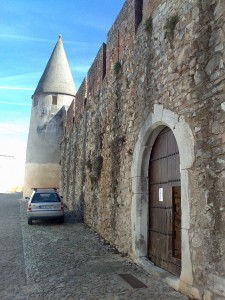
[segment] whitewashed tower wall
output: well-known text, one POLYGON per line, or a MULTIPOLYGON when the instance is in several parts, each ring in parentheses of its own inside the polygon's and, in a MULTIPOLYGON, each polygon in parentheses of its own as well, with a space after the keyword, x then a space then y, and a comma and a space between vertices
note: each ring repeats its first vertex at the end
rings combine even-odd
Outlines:
POLYGON ((63 115, 74 98, 76 92, 74 83, 62 42, 62 38, 60 36, 49 60, 44 72, 32 97, 32 107, 28 140, 27 147, 25 172, 24 191, 24 196, 30 196, 33 187, 59 187, 60 175, 60 144, 63 134, 63 115))

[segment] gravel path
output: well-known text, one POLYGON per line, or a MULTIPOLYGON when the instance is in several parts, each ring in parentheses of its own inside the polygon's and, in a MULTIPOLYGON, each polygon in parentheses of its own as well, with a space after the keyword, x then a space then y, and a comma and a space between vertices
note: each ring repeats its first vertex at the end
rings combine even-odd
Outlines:
POLYGON ((78 222, 74 214, 66 213, 64 225, 56 222, 33 222, 33 226, 27 225, 26 211, 27 201, 21 198, 22 194, 0 194, 0 296, 0 300, 43 300, 47 299, 74 300, 124 300, 128 299, 157 300, 187 299, 188 298, 178 293, 152 275, 148 274, 131 261, 128 257, 123 257, 114 249, 108 245, 96 234, 83 223, 78 222), (134 288, 123 279, 119 274, 129 274, 146 286, 141 288, 134 288))
POLYGON ((92 300, 96 299, 100 300, 125 299, 145 300, 150 299, 164 300, 177 299, 187 299, 186 297, 178 293, 154 277, 145 272, 131 261, 128 257, 123 257, 119 254, 113 248, 106 244, 91 230, 85 225, 77 221, 74 215, 66 213, 64 225, 53 222, 36 222, 31 226, 28 225, 25 213, 26 207, 26 203, 22 200, 21 205, 22 230, 23 234, 25 259, 29 299, 77 299, 92 300), (133 288, 118 275, 123 273, 132 275, 146 285, 148 288, 133 288))
POLYGON ((23 241, 21 228, 20 209, 20 205, 18 199, 21 198, 21 194, 14 194, 0 193, 0 261, 0 300, 11 299, 25 299, 26 285, 26 278, 24 264, 23 245, 23 241))

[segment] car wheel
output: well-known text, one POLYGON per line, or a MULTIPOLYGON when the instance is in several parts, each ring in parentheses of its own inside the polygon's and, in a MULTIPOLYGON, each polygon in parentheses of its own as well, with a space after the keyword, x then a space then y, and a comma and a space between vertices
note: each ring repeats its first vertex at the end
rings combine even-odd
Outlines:
POLYGON ((64 216, 60 218, 60 223, 64 223, 64 216))
POLYGON ((31 225, 32 225, 32 219, 28 219, 28 224, 31 225))

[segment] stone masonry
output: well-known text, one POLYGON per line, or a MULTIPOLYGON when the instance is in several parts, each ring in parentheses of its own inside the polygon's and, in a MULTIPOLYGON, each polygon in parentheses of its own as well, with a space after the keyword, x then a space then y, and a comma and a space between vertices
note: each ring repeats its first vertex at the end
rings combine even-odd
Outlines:
MULTIPOLYGON (((137 261, 139 249, 134 239, 136 227, 132 223, 134 184, 131 171, 137 159, 136 146, 143 137, 141 132, 146 132, 146 138, 159 126, 168 126, 174 131, 175 137, 188 143, 177 142, 180 149, 182 187, 187 199, 185 209, 181 212, 184 216, 182 241, 184 265, 179 283, 175 288, 195 299, 225 299, 225 200, 224 196, 225 180, 225 101, 224 97, 225 71, 224 65, 225 61, 225 0, 172 0, 168 1, 136 0, 127 0, 107 36, 107 44, 101 47, 68 112, 65 122, 65 132, 61 147, 62 180, 61 185, 64 198, 70 210, 74 210, 92 228, 120 252, 126 253, 137 261), (185 159, 189 154, 192 158, 192 162, 185 166, 185 159), (188 150, 193 148, 193 154, 188 150)), ((136 219, 141 218, 144 206, 134 209, 136 219)), ((140 184, 140 195, 145 187, 144 179, 140 184)), ((139 221, 147 227, 147 221, 139 221)))

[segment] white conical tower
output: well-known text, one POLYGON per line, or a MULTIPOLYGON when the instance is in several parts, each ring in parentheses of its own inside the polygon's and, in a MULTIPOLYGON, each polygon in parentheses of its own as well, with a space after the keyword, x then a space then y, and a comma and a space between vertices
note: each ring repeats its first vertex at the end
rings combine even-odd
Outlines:
POLYGON ((60 177, 60 144, 63 133, 63 120, 64 110, 68 108, 72 101, 75 97, 76 91, 70 68, 64 50, 61 35, 58 40, 38 85, 32 97, 32 107, 27 147, 24 186, 24 196, 30 196, 32 191, 31 188, 36 187, 59 187, 60 177))

